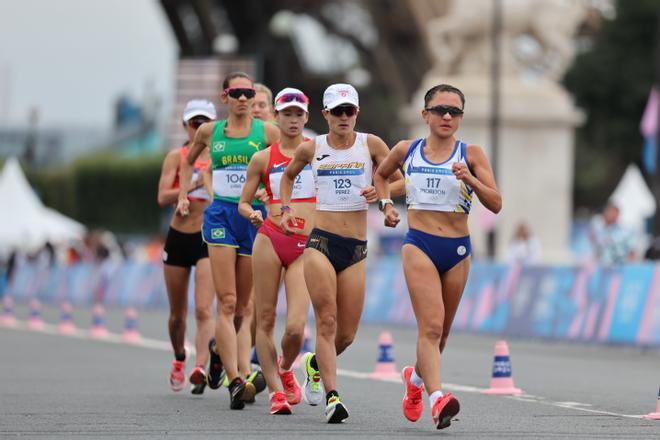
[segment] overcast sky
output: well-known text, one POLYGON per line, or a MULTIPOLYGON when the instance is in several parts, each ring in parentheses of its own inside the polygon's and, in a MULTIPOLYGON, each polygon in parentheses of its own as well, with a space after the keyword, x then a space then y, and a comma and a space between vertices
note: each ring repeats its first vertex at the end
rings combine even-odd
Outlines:
POLYGON ((0 125, 23 125, 31 107, 39 107, 41 127, 63 126, 89 126, 108 129, 113 120, 113 104, 118 94, 125 92, 137 100, 143 99, 146 85, 152 81, 154 91, 168 104, 172 97, 175 65, 178 52, 176 41, 158 0, 22 0, 18 1, 0 0, 0 125))

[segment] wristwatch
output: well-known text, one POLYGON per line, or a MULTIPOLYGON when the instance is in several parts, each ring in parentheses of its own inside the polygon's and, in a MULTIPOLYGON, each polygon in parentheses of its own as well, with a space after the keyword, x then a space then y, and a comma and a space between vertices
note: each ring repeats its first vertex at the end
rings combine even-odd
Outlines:
POLYGON ((384 211, 386 205, 389 204, 393 205, 393 201, 390 199, 380 199, 379 202, 379 209, 380 211, 384 211))

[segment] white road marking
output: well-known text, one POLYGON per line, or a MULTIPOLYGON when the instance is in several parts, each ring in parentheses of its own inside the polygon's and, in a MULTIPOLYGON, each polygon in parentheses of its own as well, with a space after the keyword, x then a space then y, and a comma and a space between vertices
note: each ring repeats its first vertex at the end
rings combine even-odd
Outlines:
MULTIPOLYGON (((14 327, 0 327, 3 328, 44 333, 48 334, 109 343, 131 345, 161 351, 171 351, 170 341, 165 341, 142 337, 138 340, 129 342, 124 341, 122 335, 108 332, 105 338, 93 338, 88 330, 76 329, 71 333, 61 333, 56 325, 44 324, 42 329, 37 330, 29 329, 26 323, 17 320, 14 327)), ((506 398, 523 402, 534 403, 602 415, 628 418, 643 419, 644 415, 632 415, 588 408, 594 406, 590 404, 568 401, 552 401, 536 395, 524 394, 520 396, 501 396, 506 398)), ((337 375, 354 379, 371 380, 401 384, 401 378, 376 378, 370 377, 370 373, 341 369, 337 369, 337 375)), ((444 388, 451 391, 480 394, 486 389, 467 385, 444 383, 444 388)), ((194 356, 195 352, 194 347, 187 347, 188 353, 194 356)))

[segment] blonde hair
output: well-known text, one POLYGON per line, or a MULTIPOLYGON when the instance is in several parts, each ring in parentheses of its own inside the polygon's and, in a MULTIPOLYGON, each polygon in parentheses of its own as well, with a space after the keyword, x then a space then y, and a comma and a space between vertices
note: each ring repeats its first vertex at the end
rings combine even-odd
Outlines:
POLYGON ((267 99, 272 109, 273 105, 273 95, 271 90, 265 85, 261 83, 254 83, 254 88, 257 93, 261 92, 266 94, 268 99, 267 99))

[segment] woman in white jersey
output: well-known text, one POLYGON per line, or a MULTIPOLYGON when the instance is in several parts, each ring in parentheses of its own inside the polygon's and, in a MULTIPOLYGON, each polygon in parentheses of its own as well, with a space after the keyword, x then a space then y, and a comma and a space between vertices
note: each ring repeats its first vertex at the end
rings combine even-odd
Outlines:
POLYGON ((256 344, 260 362, 271 396, 271 414, 291 414, 291 406, 301 402, 301 389, 291 368, 303 345, 304 329, 309 307, 309 297, 304 279, 302 255, 308 235, 312 228, 316 200, 314 180, 311 167, 307 166, 296 178, 291 204, 296 210, 296 234, 286 234, 281 230, 278 219, 281 215, 280 204, 280 181, 284 170, 293 157, 295 150, 303 141, 302 131, 308 119, 308 98, 301 90, 286 87, 276 95, 275 102, 276 119, 280 130, 280 141, 255 154, 248 165, 246 181, 239 206, 240 213, 251 221, 259 230, 253 246, 253 269, 256 298, 257 322, 256 344), (282 355, 278 360, 273 336, 281 275, 283 268, 286 293, 286 327, 281 341, 282 355), (265 187, 270 201, 267 207, 268 217, 264 220, 261 211, 253 209, 250 203, 261 181, 265 187))
POLYGON ((402 372, 406 391, 403 402, 403 411, 406 418, 414 422, 420 418, 423 410, 422 393, 425 387, 428 394, 434 423, 438 429, 447 428, 461 406, 451 393, 444 394, 441 389, 440 368, 441 358, 469 273, 471 248, 467 219, 474 192, 485 207, 495 213, 500 211, 502 204, 490 164, 480 146, 468 145, 454 137, 462 118, 465 101, 463 93, 453 86, 442 84, 432 88, 424 95, 425 107, 421 114, 429 127, 429 135, 425 138, 401 141, 392 150, 377 170, 374 179, 378 194, 384 202, 385 226, 395 227, 400 218, 389 199, 390 193, 388 178, 402 167, 404 172, 407 198, 409 230, 405 238, 402 250, 403 268, 418 326, 417 365, 405 367, 402 372))
MULTIPOLYGON (((346 406, 341 402, 336 387, 336 357, 352 343, 357 330, 364 303, 367 246, 366 237, 366 224, 368 203, 378 200, 372 183, 372 164, 381 164, 389 150, 381 139, 374 135, 354 132, 359 106, 357 91, 349 84, 334 84, 327 88, 323 97, 323 114, 328 123, 329 133, 303 143, 296 150, 294 158, 285 170, 281 183, 281 228, 290 233, 296 233, 296 213, 289 204, 295 178, 306 166, 311 165, 316 180, 317 200, 314 227, 309 236, 303 256, 305 280, 310 292, 316 320, 316 353, 305 353, 301 366, 306 376, 304 395, 309 404, 316 405, 322 402, 325 388, 326 406, 325 412, 328 423, 339 423, 348 417, 346 406)), ((398 180, 392 192, 403 192, 403 181, 400 173, 395 173, 393 180, 398 180)))

